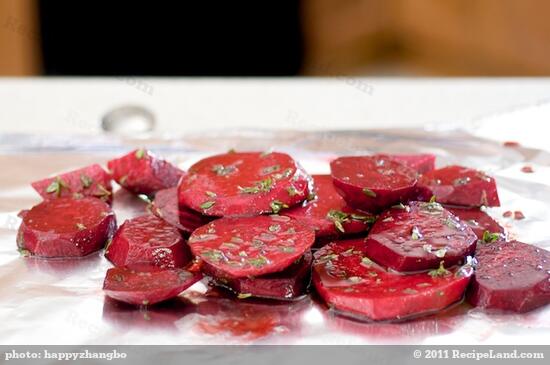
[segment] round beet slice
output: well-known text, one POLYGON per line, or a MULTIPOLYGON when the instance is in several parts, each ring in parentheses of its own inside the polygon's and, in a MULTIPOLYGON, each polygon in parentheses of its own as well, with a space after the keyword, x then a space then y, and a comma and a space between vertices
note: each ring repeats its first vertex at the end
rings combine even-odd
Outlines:
POLYGON ((103 286, 103 289, 106 295, 114 299, 131 304, 138 305, 150 305, 173 298, 175 297, 201 279, 201 274, 194 274, 182 269, 171 269, 148 272, 141 272, 132 270, 128 268, 112 268, 107 271, 103 286))
POLYGON ((264 213, 277 213, 282 209, 297 205, 306 199, 310 191, 310 176, 287 154, 274 152, 270 153, 260 153, 256 152, 242 153, 231 152, 226 154, 214 156, 202 160, 190 167, 188 175, 183 178, 179 186, 179 192, 180 206, 186 206, 208 216, 237 216, 256 215, 264 213))
POLYGON ((89 166, 52 177, 44 179, 31 183, 32 187, 37 191, 44 200, 55 199, 61 197, 67 197, 80 198, 86 196, 91 197, 95 197, 110 203, 112 200, 112 177, 98 164, 94 164, 89 166))
POLYGON ((453 214, 457 216, 460 220, 468 225, 474 232, 479 239, 483 239, 485 232, 500 234, 500 238, 506 237, 505 229, 496 222, 491 216, 477 208, 454 207, 446 206, 445 208, 453 214))
POLYGON ((306 202, 301 206, 295 207, 285 210, 283 214, 291 217, 314 229, 316 233, 316 237, 333 237, 345 234, 352 234, 366 231, 375 220, 375 216, 371 214, 362 212, 349 207, 343 198, 337 193, 330 175, 313 175, 313 182, 315 197, 313 200, 306 202))
POLYGON ((189 234, 199 227, 207 223, 212 220, 212 218, 202 215, 186 207, 180 206, 178 208, 178 197, 177 188, 174 187, 157 191, 152 204, 152 213, 163 219, 168 223, 174 226, 183 232, 189 234))
POLYGON ((396 155, 378 154, 375 156, 389 158, 401 163, 415 171, 420 174, 422 174, 435 169, 435 164, 436 156, 432 154, 420 154, 402 155, 400 154, 396 155))
POLYGON ((283 271, 308 251, 315 241, 315 232, 292 218, 284 216, 273 215, 264 216, 233 218, 224 218, 213 221, 193 232, 189 239, 189 243, 192 253, 200 258, 208 264, 216 268, 218 278, 225 278, 229 279, 260 276, 266 274, 283 271))
POLYGON ((136 194, 141 194, 152 195, 157 191, 163 189, 177 186, 180 179, 184 174, 184 172, 170 163, 157 157, 150 152, 144 149, 137 149, 119 158, 108 161, 108 167, 117 183, 126 189, 136 194))
POLYGON ((335 187, 349 205, 355 208, 370 212, 377 212, 382 210, 402 201, 406 201, 414 195, 417 180, 415 171, 396 161, 387 157, 367 156, 348 156, 339 158, 331 162, 331 174, 334 180, 335 187))
POLYGON ((280 300, 290 300, 304 295, 309 283, 313 256, 309 250, 305 255, 283 271, 276 273, 250 278, 224 279, 222 272, 221 279, 216 267, 204 262, 202 269, 206 274, 212 277, 215 284, 226 288, 237 294, 239 298, 255 297, 280 300))
POLYGON ((434 196, 439 203, 475 207, 486 206, 500 206, 496 184, 494 178, 490 177, 481 171, 460 166, 453 165, 439 169, 430 171, 421 176, 418 183, 418 188, 421 200, 427 200, 434 196))
POLYGON ((439 203, 412 202, 408 205, 400 205, 389 210, 382 214, 372 228, 366 240, 366 251, 370 258, 382 265, 402 272, 424 270, 437 268, 442 260, 447 267, 463 262, 466 256, 474 254, 477 240, 476 236, 472 230, 455 216, 443 208, 439 203))
POLYGON ((365 243, 360 238, 334 242, 322 248, 315 253, 313 267, 313 282, 316 290, 328 305, 340 314, 358 319, 379 321, 384 320, 400 320, 436 312, 462 300, 473 270, 469 265, 448 270, 442 267, 433 271, 406 275, 387 271, 373 262, 367 255, 365 243))
POLYGON ((26 212, 18 231, 17 242, 19 249, 26 250, 35 255, 45 257, 75 257, 84 256, 101 249, 112 235, 116 227, 116 220, 114 214, 108 205, 100 199, 92 198, 75 199, 71 198, 59 198, 42 202, 26 212))
POLYGON ((106 249, 105 255, 115 266, 132 268, 138 270, 145 271, 161 269, 168 269, 182 267, 189 263, 191 259, 188 247, 178 229, 161 219, 153 215, 144 215, 126 221, 119 228, 115 234, 111 242, 106 249))
POLYGON ((469 302, 475 306, 518 312, 526 312, 550 303, 550 252, 535 246, 516 241, 505 242, 499 241, 491 243, 479 243, 476 255, 477 262, 475 275, 467 297, 469 302))

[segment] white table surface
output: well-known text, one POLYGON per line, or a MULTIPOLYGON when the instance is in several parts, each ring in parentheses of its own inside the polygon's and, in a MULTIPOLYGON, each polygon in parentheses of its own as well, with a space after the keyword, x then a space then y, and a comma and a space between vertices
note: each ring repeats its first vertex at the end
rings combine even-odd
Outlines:
POLYGON ((127 78, 0 78, 0 133, 76 133, 83 134, 100 133, 99 122, 104 113, 114 107, 126 104, 137 104, 149 108, 157 117, 157 132, 164 135, 174 133, 213 129, 242 128, 288 129, 357 129, 405 127, 465 123, 487 116, 541 103, 550 98, 550 78, 465 78, 461 79, 351 78, 293 78, 271 79, 251 78, 247 79, 199 78, 127 78))

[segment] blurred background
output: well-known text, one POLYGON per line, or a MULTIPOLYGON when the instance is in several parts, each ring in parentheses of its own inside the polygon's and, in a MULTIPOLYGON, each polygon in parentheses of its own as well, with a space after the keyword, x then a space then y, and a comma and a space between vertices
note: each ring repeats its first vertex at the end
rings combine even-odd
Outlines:
POLYGON ((0 0, 0 76, 70 75, 90 76, 129 75, 152 76, 327 76, 335 75, 394 76, 521 76, 550 75, 550 2, 543 0, 366 0, 192 1, 163 2, 39 0, 0 0))

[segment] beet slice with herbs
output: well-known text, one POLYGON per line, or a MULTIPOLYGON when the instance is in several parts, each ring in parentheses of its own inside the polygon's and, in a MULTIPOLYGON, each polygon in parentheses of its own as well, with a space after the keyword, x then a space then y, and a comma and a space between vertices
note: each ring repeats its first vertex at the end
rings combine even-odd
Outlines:
POLYGON ((136 271, 128 268, 117 268, 112 268, 107 271, 103 286, 103 290, 107 296, 116 300, 135 305, 150 305, 176 297, 185 290, 201 279, 201 275, 196 273, 191 273, 182 269, 170 269, 147 272, 136 271))
POLYGON ((518 312, 526 312, 550 303, 550 251, 517 241, 504 242, 480 243, 476 253, 477 266, 467 298, 472 305, 484 308, 518 312))
POLYGON ((223 279, 223 273, 219 273, 215 266, 203 262, 202 271, 212 277, 214 284, 228 289, 236 294, 238 298, 242 299, 252 297, 280 300, 291 300, 304 295, 309 283, 313 256, 309 250, 299 259, 283 271, 271 274, 261 276, 232 279, 223 279))
POLYGON ((60 197, 56 199, 47 200, 35 206, 24 214, 17 236, 17 244, 20 250, 29 252, 37 256, 46 257, 76 257, 85 256, 104 247, 105 243, 112 235, 117 226, 115 216, 108 204, 98 199, 89 197, 77 199, 60 197))
POLYGON ((331 173, 335 187, 338 192, 351 207, 369 212, 378 212, 402 201, 406 201, 414 195, 417 180, 415 171, 390 158, 373 156, 348 156, 337 158, 331 162, 331 173))
POLYGON ((404 275, 384 269, 369 258, 366 251, 366 246, 362 239, 354 239, 333 242, 315 253, 313 267, 313 282, 316 290, 330 308, 339 314, 357 319, 374 321, 389 320, 403 320, 433 313, 446 308, 453 304, 461 301, 473 271, 470 265, 452 268, 448 270, 441 266, 437 269, 427 272, 404 275))
POLYGON ((339 195, 334 187, 333 181, 331 175, 312 175, 313 179, 315 198, 298 207, 294 207, 284 211, 283 214, 291 217, 314 229, 317 237, 333 237, 345 234, 361 233, 367 230, 375 220, 375 216, 369 213, 364 213, 348 206, 344 199, 339 195))
POLYGON ((506 236, 505 228, 500 225, 490 216, 486 212, 482 211, 478 208, 471 208, 459 207, 445 206, 446 209, 456 216, 463 222, 467 224, 474 232, 479 239, 483 239, 487 232, 499 235, 499 239, 504 239, 506 236))
POLYGON ((476 246, 477 238, 472 229, 451 213, 444 209, 441 204, 434 202, 412 202, 408 205, 400 205, 390 209, 382 214, 371 229, 365 241, 367 255, 381 265, 403 272, 432 269, 437 268, 440 262, 444 262, 445 266, 451 266, 463 262, 466 256, 474 254, 476 246))
POLYGON ((420 174, 423 174, 427 172, 435 169, 435 164, 436 156, 432 154, 396 154, 398 155, 390 154, 377 154, 376 157, 382 157, 392 159, 403 164, 408 167, 420 174))
POLYGON ((312 229, 289 217, 276 215, 266 216, 245 217, 237 218, 222 218, 211 222, 193 232, 188 241, 193 254, 199 257, 208 264, 217 269, 217 278, 229 279, 253 277, 283 271, 308 251, 315 241, 315 233, 312 229))
POLYGON ((311 177, 287 154, 275 152, 267 153, 251 152, 243 153, 231 152, 221 155, 217 155, 203 159, 191 166, 187 176, 183 178, 179 186, 179 194, 180 206, 186 206, 203 214, 211 216, 247 216, 265 213, 277 213, 281 210, 299 204, 309 196, 311 177))
POLYGON ((113 159, 108 162, 108 167, 117 183, 126 189, 136 194, 152 195, 157 191, 163 189, 177 186, 180 179, 184 174, 183 171, 170 163, 157 157, 152 153, 145 149, 137 149, 119 158, 113 159))
POLYGON ((115 234, 111 242, 106 249, 105 255, 115 266, 126 267, 142 271, 177 268, 185 266, 191 261, 191 256, 187 245, 178 229, 161 219, 153 215, 144 215, 126 221, 119 228, 115 234))
POLYGON ((439 169, 430 171, 420 177, 418 184, 419 200, 429 200, 433 195, 439 203, 446 204, 474 207, 487 206, 500 206, 500 203, 495 180, 481 171, 460 166, 453 165, 439 169))
POLYGON ((48 200, 63 197, 71 197, 75 198, 88 197, 95 197, 110 203, 112 200, 112 178, 99 164, 94 164, 89 166, 31 183, 32 187, 37 191, 44 200, 48 200))
POLYGON ((157 191, 156 193, 151 208, 152 213, 161 218, 181 231, 187 234, 189 234, 199 227, 210 222, 212 218, 200 214, 195 211, 183 206, 178 206, 178 197, 177 188, 174 187, 157 191))

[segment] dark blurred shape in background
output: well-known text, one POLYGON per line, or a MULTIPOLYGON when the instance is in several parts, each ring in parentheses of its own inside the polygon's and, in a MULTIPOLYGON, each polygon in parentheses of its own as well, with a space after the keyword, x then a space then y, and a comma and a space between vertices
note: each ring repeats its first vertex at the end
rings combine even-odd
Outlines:
POLYGON ((550 22, 546 19, 550 9, 550 1, 541 0, 355 0, 199 1, 148 2, 144 4, 136 1, 0 0, 0 75, 107 75, 196 76, 236 76, 347 75, 513 76, 550 75, 550 22))

